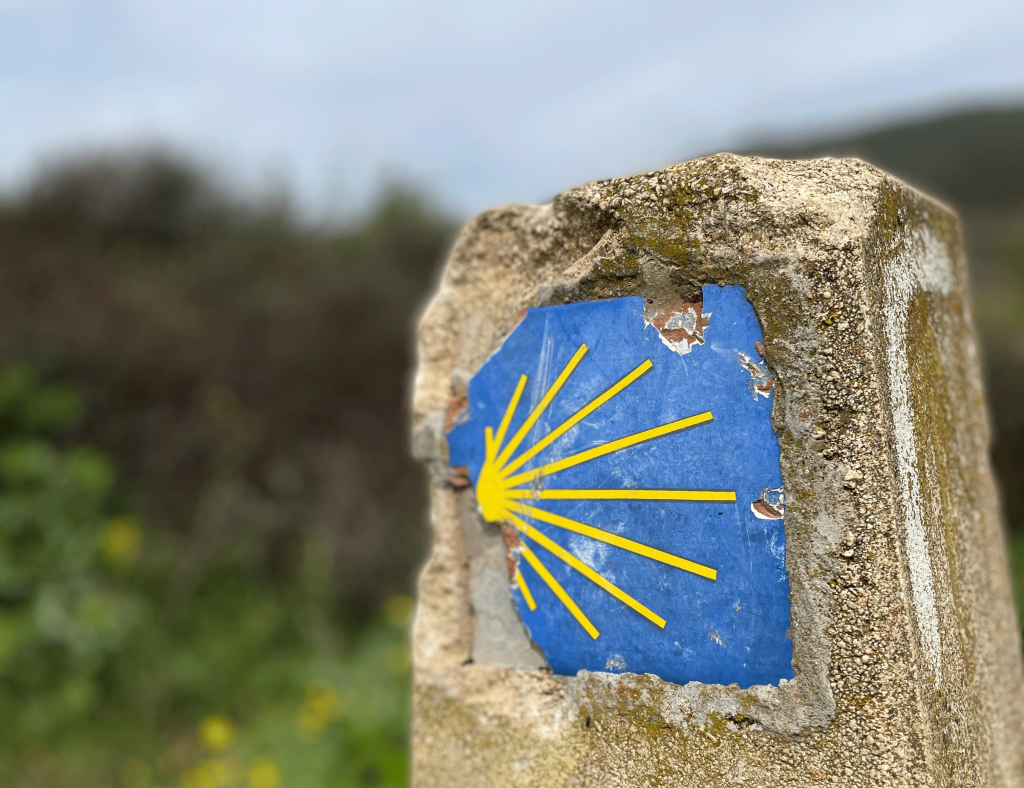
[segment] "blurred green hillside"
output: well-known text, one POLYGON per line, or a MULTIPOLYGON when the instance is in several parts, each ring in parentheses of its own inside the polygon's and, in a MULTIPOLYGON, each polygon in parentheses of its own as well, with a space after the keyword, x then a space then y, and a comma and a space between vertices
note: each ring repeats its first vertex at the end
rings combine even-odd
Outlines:
POLYGON ((399 786, 405 784, 409 656, 406 642, 413 574, 425 548, 424 484, 406 449, 405 407, 412 346, 410 329, 454 228, 413 195, 391 192, 362 224, 346 229, 309 228, 279 205, 242 203, 188 163, 157 154, 69 161, 44 170, 29 188, 0 204, 0 704, 0 785, 13 788, 284 787, 399 786))

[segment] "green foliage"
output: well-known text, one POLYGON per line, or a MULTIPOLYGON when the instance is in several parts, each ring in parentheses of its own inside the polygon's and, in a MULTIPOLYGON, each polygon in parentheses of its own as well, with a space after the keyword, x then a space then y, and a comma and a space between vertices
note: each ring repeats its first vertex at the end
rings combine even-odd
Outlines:
POLYGON ((1024 532, 1016 532, 1009 535, 1008 547, 1015 593, 1015 598, 1019 619, 1024 630, 1024 532))
POLYGON ((105 515, 105 504, 115 480, 108 458, 86 446, 60 450, 43 437, 47 432, 68 427, 81 416, 81 401, 68 389, 38 385, 30 369, 19 365, 0 371, 0 412, 4 425, 0 446, 0 602, 0 701, 5 708, 22 710, 18 715, 5 715, 0 722, 6 742, 25 742, 44 736, 90 712, 97 699, 97 672, 106 657, 120 649, 143 610, 139 599, 112 586, 96 568, 99 546, 95 537, 105 515))
POLYGON ((373 624, 351 635, 332 622, 328 595, 314 582, 287 591, 250 580, 251 568, 237 555, 224 556, 208 565, 187 603, 168 601, 182 538, 152 530, 117 506, 117 477, 111 458, 93 447, 68 441, 68 435, 85 415, 82 400, 72 388, 39 382, 29 366, 10 365, 0 370, 0 687, 0 706, 17 712, 0 716, 0 784, 17 788, 151 788, 180 785, 184 788, 404 785, 408 697, 407 598, 395 596, 373 624))
POLYGON ((425 546, 423 478, 407 454, 406 375, 411 360, 410 329, 453 228, 412 194, 389 192, 365 223, 350 227, 308 227, 290 215, 286 205, 244 203, 217 186, 203 169, 161 153, 65 160, 43 170, 24 192, 0 202, 0 535, 0 708, 0 786, 15 788, 329 788, 404 784, 408 705, 407 594, 425 546))

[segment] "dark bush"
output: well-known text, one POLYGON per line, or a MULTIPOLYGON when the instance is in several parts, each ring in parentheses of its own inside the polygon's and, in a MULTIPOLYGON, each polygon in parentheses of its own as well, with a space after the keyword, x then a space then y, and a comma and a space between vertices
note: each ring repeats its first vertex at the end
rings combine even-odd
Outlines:
POLYGON ((392 191, 363 225, 349 230, 310 229, 279 210, 230 202, 197 169, 165 155, 138 157, 105 157, 49 167, 23 197, 11 203, 0 219, 0 359, 24 359, 50 377, 75 380, 89 403, 89 415, 72 437, 99 445, 116 459, 125 479, 122 492, 154 526, 186 537, 168 594, 168 605, 184 604, 219 553, 246 543, 255 580, 287 586, 296 582, 296 535, 308 529, 321 530, 326 570, 340 615, 356 618, 394 592, 407 589, 424 548, 423 485, 417 467, 407 458, 406 404, 413 324, 453 230, 417 196, 392 191))

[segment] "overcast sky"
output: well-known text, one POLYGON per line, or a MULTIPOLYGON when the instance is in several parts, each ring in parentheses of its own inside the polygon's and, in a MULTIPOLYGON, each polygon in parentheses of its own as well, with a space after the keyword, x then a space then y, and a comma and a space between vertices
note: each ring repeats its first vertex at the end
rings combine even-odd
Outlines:
POLYGON ((705 152, 739 147, 766 136, 789 141, 962 107, 1024 101, 1024 4, 1021 0, 804 2, 627 3, 622 0, 521 0, 506 2, 380 0, 355 4, 341 0, 0 0, 0 183, 17 184, 43 158, 83 148, 159 142, 196 154, 246 184, 288 183, 303 207, 313 213, 351 212, 365 205, 383 179, 413 180, 428 187, 450 209, 464 215, 503 202, 548 200, 557 191, 597 178, 642 171, 705 152))

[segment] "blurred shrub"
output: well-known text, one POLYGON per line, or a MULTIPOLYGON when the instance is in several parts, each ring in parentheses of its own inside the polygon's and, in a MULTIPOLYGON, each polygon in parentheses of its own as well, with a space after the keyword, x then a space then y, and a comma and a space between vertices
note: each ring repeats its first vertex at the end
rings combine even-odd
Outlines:
POLYGON ((53 238, 86 242, 100 240, 110 243, 134 242, 155 245, 177 245, 196 241, 223 230, 239 207, 232 208, 210 180, 198 171, 165 154, 153 153, 137 157, 101 156, 75 161, 57 161, 42 171, 25 197, 21 207, 22 220, 53 238))
POLYGON ((183 536, 165 602, 184 609, 212 562, 230 550, 243 550, 251 581, 286 587, 319 582, 344 616, 357 619, 392 594, 405 591, 425 546, 424 491, 419 469, 407 456, 405 411, 411 355, 411 328, 453 231, 412 194, 389 192, 369 219, 356 228, 308 228, 279 207, 234 203, 196 168, 160 154, 76 160, 52 166, 0 212, 0 359, 26 359, 45 373, 80 384, 91 408, 74 433, 117 458, 133 508, 155 529, 183 536), (316 546, 303 553, 307 534, 315 534, 316 546))
POLYGON ((976 268, 975 295, 975 318, 982 335, 988 382, 988 395, 993 418, 993 459, 999 474, 1007 518, 1012 529, 1024 532, 1024 400, 1018 395, 1024 384, 1024 203, 1018 211, 1007 211, 1000 215, 985 217, 974 222, 979 264, 976 268))
POLYGON ((1018 614, 1022 629, 1024 629, 1024 532, 1010 533, 1009 548, 1011 565, 1013 573, 1012 577, 1015 593, 1015 598, 1018 614))
POLYGON ((281 207, 235 203, 196 169, 164 155, 94 159, 55 165, 0 208, 0 366, 0 384, 0 701, 9 712, 0 722, 0 785, 16 788, 281 787, 401 785, 405 778, 409 655, 406 638, 413 574, 425 548, 423 479, 407 455, 405 414, 412 325, 453 229, 413 195, 391 192, 367 221, 353 228, 305 227, 281 207))
POLYGON ((6 743, 47 736, 56 728, 89 713, 96 703, 98 672, 105 659, 122 647, 145 610, 142 599, 109 583, 99 564, 100 551, 96 536, 108 514, 107 504, 115 477, 110 463, 101 452, 82 446, 60 451, 46 437, 50 432, 71 426, 81 415, 80 400, 68 389, 39 385, 30 368, 14 364, 0 371, 0 530, 0 691, 4 708, 19 710, 0 719, 6 743))
MULTIPOLYGON (((405 784, 409 597, 397 596, 388 601, 378 623, 348 635, 334 622, 330 594, 314 583, 284 591, 248 580, 244 561, 231 554, 211 560, 184 611, 168 610, 163 594, 187 540, 183 534, 153 532, 119 506, 114 465, 106 454, 85 444, 61 445, 84 415, 81 398, 70 388, 40 383, 28 366, 12 364, 0 370, 0 661, 0 704, 11 712, 0 717, 0 784, 14 788, 72 786, 222 788, 247 785, 256 788, 385 785, 405 784)), ((319 546, 299 534, 308 550, 319 546)))

